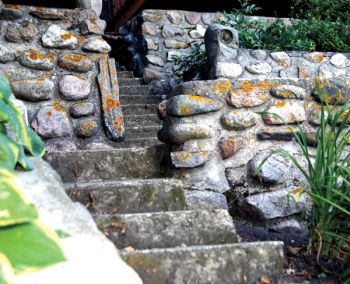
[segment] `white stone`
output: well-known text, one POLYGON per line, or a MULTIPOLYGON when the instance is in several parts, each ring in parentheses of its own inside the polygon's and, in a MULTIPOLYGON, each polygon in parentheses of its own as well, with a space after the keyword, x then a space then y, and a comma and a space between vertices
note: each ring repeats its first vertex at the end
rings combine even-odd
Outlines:
POLYGON ((345 68, 349 66, 349 59, 348 61, 347 57, 342 54, 336 54, 331 57, 330 62, 331 64, 339 68, 345 68))
POLYGON ((206 28, 202 25, 197 24, 196 27, 197 28, 189 32, 191 38, 198 39, 203 38, 205 34, 206 30, 206 28))
POLYGON ((334 66, 335 65, 327 64, 328 63, 321 65, 319 69, 319 77, 331 78, 335 77, 339 77, 346 76, 346 69, 340 69, 334 66))
POLYGON ((272 52, 274 53, 270 53, 271 58, 278 64, 284 67, 289 67, 291 63, 291 60, 289 56, 284 52, 272 52))
POLYGON ((111 47, 110 46, 104 39, 98 38, 97 39, 93 39, 87 42, 83 45, 83 49, 86 51, 97 52, 104 53, 108 53, 111 51, 111 47))
POLYGON ((103 2, 102 0, 77 0, 77 7, 80 8, 89 9, 93 10, 96 14, 97 18, 98 17, 101 15, 103 2))
POLYGON ((243 68, 239 64, 235 63, 219 62, 220 63, 217 63, 216 77, 219 78, 235 78, 239 77, 242 73, 243 72, 243 68))
POLYGON ((165 63, 163 59, 158 56, 152 55, 147 55, 146 57, 148 62, 154 65, 159 66, 161 67, 165 65, 165 63))
POLYGON ((65 48, 74 49, 78 46, 79 42, 77 37, 76 37, 70 32, 61 28, 60 26, 56 25, 51 25, 42 37, 42 41, 44 46, 46 47, 57 48, 65 48))
POLYGON ((271 73, 272 69, 270 65, 268 63, 264 62, 262 63, 260 63, 252 65, 246 67, 247 71, 253 74, 258 74, 265 75, 271 73))
POLYGON ((18 274, 15 279, 16 284, 49 284, 75 283, 94 284, 98 283, 109 284, 142 284, 141 280, 133 270, 121 260, 115 247, 97 228, 90 214, 84 206, 78 203, 73 203, 65 192, 64 187, 58 174, 45 162, 39 159, 32 159, 35 166, 35 170, 27 172, 19 172, 18 176, 23 192, 30 202, 34 204, 38 209, 41 223, 47 226, 53 230, 61 230, 69 234, 68 237, 61 239, 61 246, 66 257, 67 261, 30 273, 18 274))

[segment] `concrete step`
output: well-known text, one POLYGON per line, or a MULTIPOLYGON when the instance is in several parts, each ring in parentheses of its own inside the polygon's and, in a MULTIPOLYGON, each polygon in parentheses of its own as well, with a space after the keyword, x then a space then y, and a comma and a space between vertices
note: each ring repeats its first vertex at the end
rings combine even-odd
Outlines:
POLYGON ((160 125, 151 125, 149 126, 129 126, 125 128, 125 135, 126 139, 144 138, 157 137, 157 135, 158 131, 163 127, 160 125))
POLYGON ((141 125, 162 125, 162 121, 159 118, 157 114, 147 114, 143 115, 130 115, 124 116, 124 120, 125 124, 126 127, 130 126, 141 125))
POLYGON ((138 86, 142 85, 142 79, 140 78, 118 78, 119 87, 120 86, 138 86))
POLYGON ((152 96, 152 94, 151 87, 146 85, 139 86, 135 85, 135 86, 119 86, 120 96, 131 95, 136 95, 152 96))
POLYGON ((119 71, 121 72, 117 72, 117 74, 118 80, 119 78, 121 79, 130 78, 134 78, 133 72, 131 71, 119 71))
POLYGON ((161 164, 165 150, 165 145, 158 145, 147 148, 138 148, 98 150, 89 151, 83 150, 68 152, 56 152, 48 153, 45 158, 57 172, 61 175, 63 182, 84 182, 96 180, 112 180, 126 178, 156 178, 161 176, 161 164))
POLYGON ((166 283, 177 284, 187 284, 191 283, 210 284, 229 284, 278 283, 283 271, 283 242, 257 242, 255 243, 245 243, 222 245, 198 246, 170 248, 166 249, 156 249, 127 252, 121 252, 122 258, 132 267, 136 270, 142 279, 144 284, 166 283))
POLYGON ((96 216, 95 220, 99 228, 116 244, 117 248, 122 249, 132 246, 135 249, 146 249, 174 247, 184 245, 190 246, 195 245, 201 245, 235 243, 239 241, 239 237, 236 232, 231 218, 227 210, 192 210, 190 211, 160 212, 155 213, 102 215, 96 216))
POLYGON ((157 112, 158 105, 156 104, 127 104, 123 105, 122 103, 122 108, 124 116, 131 115, 137 115, 152 114, 156 114, 157 112))
POLYGON ((127 104, 159 104, 162 100, 162 96, 150 95, 152 96, 146 95, 121 95, 120 97, 120 101, 122 105, 127 104))
POLYGON ((66 183, 66 190, 73 200, 78 201, 86 205, 90 203, 92 210, 101 214, 115 214, 144 213, 166 211, 171 211, 184 210, 189 209, 185 200, 183 185, 181 181, 173 179, 148 179, 138 180, 124 180, 100 181, 81 183, 66 183))

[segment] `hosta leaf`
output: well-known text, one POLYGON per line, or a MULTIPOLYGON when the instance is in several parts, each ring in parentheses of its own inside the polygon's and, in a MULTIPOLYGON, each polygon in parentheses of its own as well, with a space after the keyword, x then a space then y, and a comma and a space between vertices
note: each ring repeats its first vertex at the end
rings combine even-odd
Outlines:
POLYGON ((0 99, 8 100, 10 97, 12 93, 11 88, 8 81, 5 77, 1 76, 0 77, 0 99))
POLYGON ((36 222, 1 228, 0 229, 0 252, 6 255, 13 267, 16 273, 20 272, 31 271, 55 264, 64 261, 65 257, 59 245, 59 238, 54 232, 36 222))
POLYGON ((13 284, 14 282, 14 272, 10 262, 4 254, 0 253, 0 284, 13 284))
POLYGON ((44 143, 34 130, 29 127, 27 127, 27 131, 30 139, 31 149, 28 149, 32 155, 36 156, 41 157, 44 155, 45 151, 45 145, 44 143))
MULTIPOLYGON (((5 122, 8 121, 7 109, 8 107, 6 103, 2 100, 0 98, 0 120, 1 122, 5 122)), ((0 91, 1 93, 1 89, 0 91)))
POLYGON ((34 169, 34 165, 33 164, 28 158, 25 154, 24 149, 22 145, 17 144, 19 152, 18 161, 18 162, 22 167, 25 170, 30 170, 34 169))
POLYGON ((29 203, 25 198, 21 192, 16 176, 11 172, 5 169, 0 169, 0 227, 17 224, 28 222, 34 220, 38 217, 37 211, 34 206, 29 203))
POLYGON ((0 162, 1 166, 6 168, 10 170, 13 170, 16 166, 19 155, 19 153, 18 146, 4 134, 0 132, 0 162))

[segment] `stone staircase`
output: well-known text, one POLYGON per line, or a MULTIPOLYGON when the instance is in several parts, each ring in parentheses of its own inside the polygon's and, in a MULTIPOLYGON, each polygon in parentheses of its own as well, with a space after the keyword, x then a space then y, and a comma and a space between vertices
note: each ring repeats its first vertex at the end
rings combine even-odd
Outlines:
POLYGON ((61 176, 72 199, 81 202, 89 208, 99 227, 115 244, 124 260, 139 273, 145 284, 184 283, 278 283, 283 270, 283 244, 278 242, 240 243, 232 219, 226 210, 218 209, 206 210, 189 206, 186 200, 185 187, 180 180, 162 177, 161 163, 165 152, 165 145, 157 145, 156 134, 160 126, 155 109, 161 98, 152 97, 149 87, 141 85, 141 81, 128 72, 119 72, 121 100, 125 117, 126 133, 126 140, 118 149, 68 152, 57 152, 49 153, 46 158, 61 176))

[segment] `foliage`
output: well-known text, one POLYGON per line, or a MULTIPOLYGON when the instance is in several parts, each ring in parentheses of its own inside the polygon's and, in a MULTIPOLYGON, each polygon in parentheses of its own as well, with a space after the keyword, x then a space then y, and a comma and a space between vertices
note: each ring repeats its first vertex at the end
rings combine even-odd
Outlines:
POLYGON ((0 76, 0 283, 12 283, 15 273, 31 270, 47 266, 64 260, 64 256, 58 244, 58 238, 56 234, 39 224, 37 220, 38 216, 36 208, 26 200, 21 191, 21 189, 16 177, 15 169, 18 164, 25 170, 29 170, 33 168, 31 161, 27 158, 26 153, 41 157, 44 153, 44 144, 34 131, 26 125, 18 110, 11 100, 12 92, 10 86, 5 78, 0 76))
MULTIPOLYGON (((343 271, 344 283, 349 283, 349 278, 345 278, 350 275, 350 201, 350 149, 349 145, 350 141, 350 129, 347 124, 350 120, 350 100, 344 105, 336 108, 329 105, 323 92, 323 86, 320 82, 316 88, 318 96, 321 102, 321 123, 316 133, 318 140, 315 153, 311 153, 308 147, 308 140, 305 131, 301 125, 298 125, 298 131, 294 132, 292 127, 290 128, 300 149, 307 164, 306 168, 291 154, 287 150, 280 149, 273 152, 279 153, 290 159, 301 172, 307 181, 308 187, 297 193, 298 195, 304 193, 309 195, 313 202, 311 217, 309 225, 310 233, 309 248, 309 252, 316 252, 319 257, 325 257, 331 263, 338 263, 343 271)), ((271 114, 281 120, 289 127, 287 123, 277 114, 271 114)), ((265 159, 260 166, 267 160, 265 159)))
POLYGON ((250 4, 250 0, 240 0, 241 5, 241 9, 235 9, 230 13, 223 12, 223 18, 219 23, 224 25, 228 25, 234 27, 238 31, 240 40, 240 45, 245 48, 273 50, 291 50, 314 51, 314 50, 340 52, 350 52, 350 12, 346 13, 348 17, 334 16, 337 14, 342 14, 342 9, 350 5, 348 0, 340 1, 345 3, 333 6, 334 1, 314 0, 310 1, 300 0, 294 0, 295 4, 294 16, 297 16, 297 19, 292 20, 291 24, 286 24, 283 20, 279 19, 270 24, 261 20, 255 20, 248 17, 259 9, 256 5, 250 4), (320 7, 323 7, 323 11, 320 7), (324 3, 321 5, 317 4, 324 3))
POLYGON ((203 50, 199 44, 195 44, 191 49, 191 51, 188 55, 178 56, 173 56, 174 63, 177 67, 176 74, 180 75, 183 79, 185 81, 205 79, 206 70, 207 64, 207 56, 205 50, 203 50))

